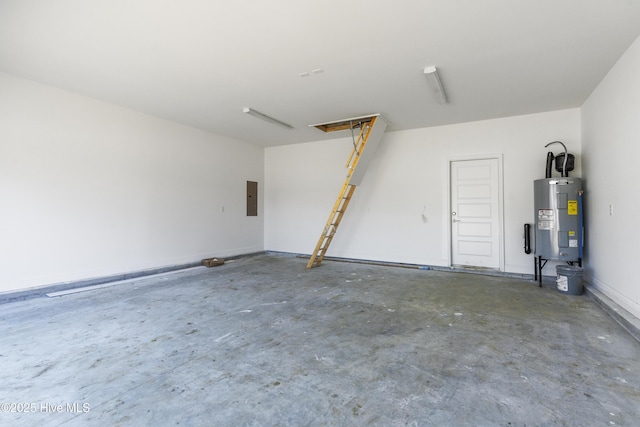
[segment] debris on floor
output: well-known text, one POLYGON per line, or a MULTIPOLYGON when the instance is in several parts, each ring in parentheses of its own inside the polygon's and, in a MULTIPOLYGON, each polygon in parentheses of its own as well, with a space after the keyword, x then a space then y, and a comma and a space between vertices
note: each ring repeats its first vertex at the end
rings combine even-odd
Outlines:
POLYGON ((221 258, 206 258, 201 261, 202 266, 211 267, 218 266, 224 264, 225 260, 221 258))

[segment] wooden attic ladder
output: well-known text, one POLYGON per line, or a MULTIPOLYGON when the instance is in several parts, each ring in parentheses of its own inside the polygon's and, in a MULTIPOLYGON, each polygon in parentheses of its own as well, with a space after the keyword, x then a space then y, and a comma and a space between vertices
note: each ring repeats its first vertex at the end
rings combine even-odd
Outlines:
POLYGON ((338 228, 355 190, 356 186, 360 184, 369 163, 378 146, 387 125, 386 121, 378 114, 365 116, 311 126, 327 132, 351 130, 353 143, 353 148, 345 166, 348 170, 346 178, 335 202, 325 226, 307 265, 307 269, 320 265, 338 228), (356 139, 354 130, 359 128, 359 134, 356 139))

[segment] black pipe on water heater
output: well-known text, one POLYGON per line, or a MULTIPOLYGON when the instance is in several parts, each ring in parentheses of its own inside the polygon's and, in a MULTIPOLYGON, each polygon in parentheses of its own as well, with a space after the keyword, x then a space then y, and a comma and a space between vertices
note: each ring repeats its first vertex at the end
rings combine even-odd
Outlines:
POLYGON ((548 152, 547 154, 545 178, 551 178, 552 176, 553 163, 555 158, 554 154, 552 152, 548 152))
POLYGON ((531 225, 529 224, 524 224, 524 251, 527 255, 531 253, 531 246, 530 235, 531 225))

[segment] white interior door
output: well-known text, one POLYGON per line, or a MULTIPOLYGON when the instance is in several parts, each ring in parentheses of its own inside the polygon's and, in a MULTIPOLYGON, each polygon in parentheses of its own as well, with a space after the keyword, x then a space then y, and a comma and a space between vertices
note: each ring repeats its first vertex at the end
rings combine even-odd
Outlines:
POLYGON ((500 184, 500 168, 499 159, 495 158, 487 159, 452 161, 450 169, 451 209, 451 234, 452 266, 477 267, 500 270, 501 262, 501 245, 500 184))

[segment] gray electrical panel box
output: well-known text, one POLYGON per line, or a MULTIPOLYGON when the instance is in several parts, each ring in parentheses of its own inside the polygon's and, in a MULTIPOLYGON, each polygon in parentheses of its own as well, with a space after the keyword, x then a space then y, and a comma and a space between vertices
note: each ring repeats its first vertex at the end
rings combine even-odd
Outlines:
POLYGON ((544 259, 570 262, 575 261, 581 261, 582 253, 581 249, 583 244, 582 215, 580 197, 582 193, 582 179, 576 178, 563 177, 534 180, 535 232, 535 255, 544 259))

